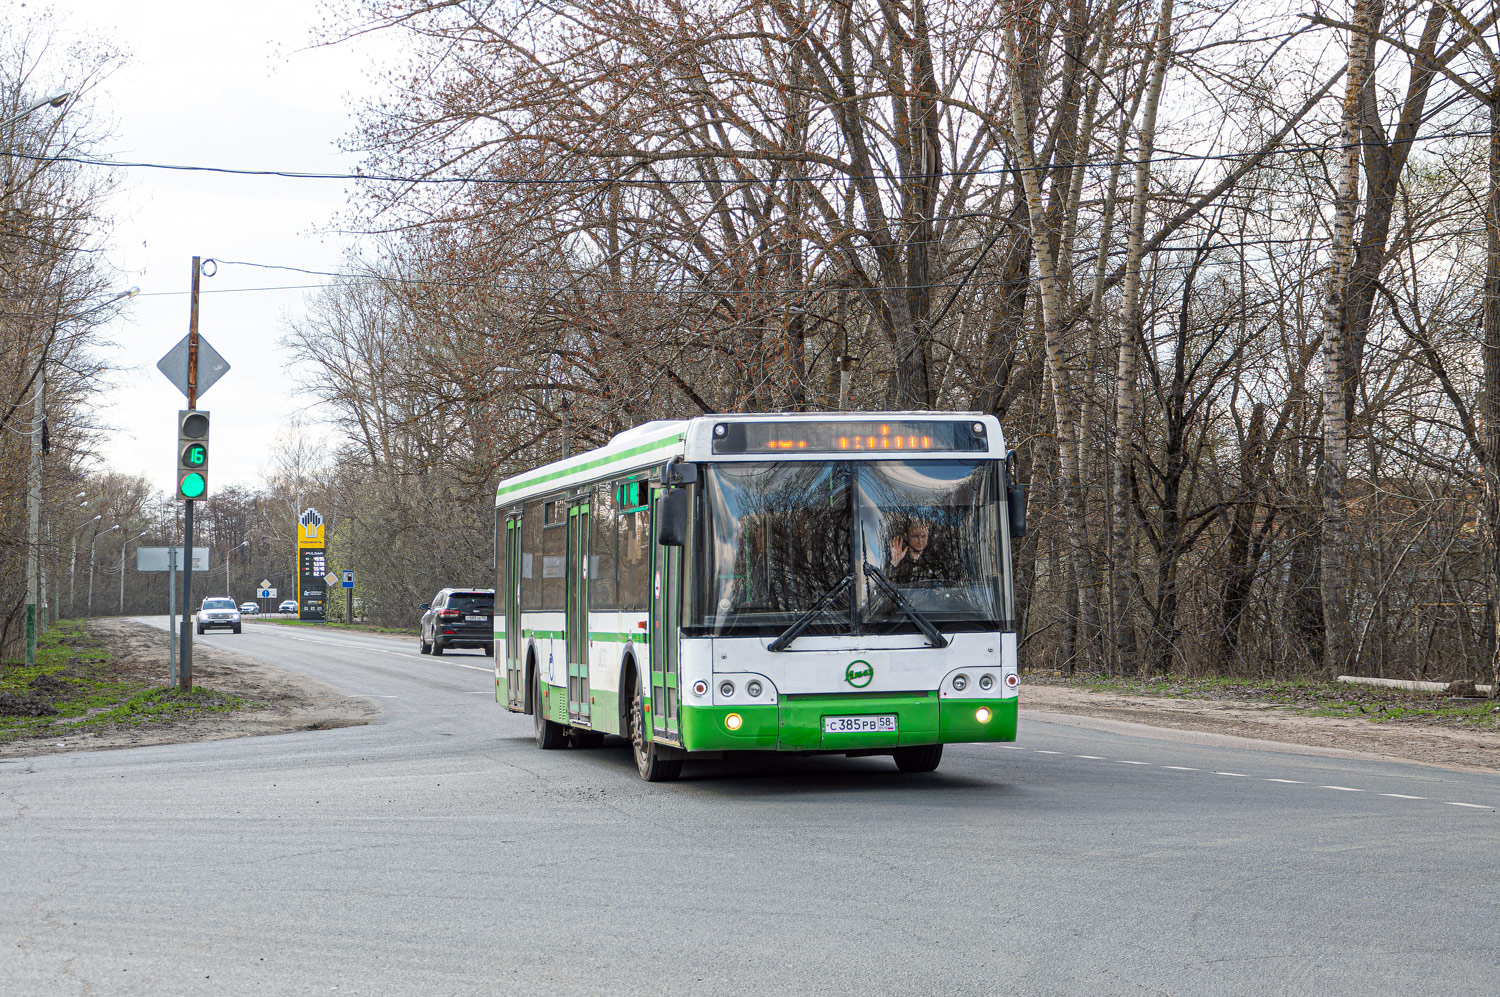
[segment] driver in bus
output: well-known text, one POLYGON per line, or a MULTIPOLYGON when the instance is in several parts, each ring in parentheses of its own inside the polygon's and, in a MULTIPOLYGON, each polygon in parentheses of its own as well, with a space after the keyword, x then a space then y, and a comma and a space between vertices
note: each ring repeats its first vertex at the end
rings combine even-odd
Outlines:
POLYGON ((908 522, 905 530, 891 539, 891 553, 887 575, 893 583, 900 585, 926 581, 946 581, 950 573, 929 548, 931 528, 930 523, 924 519, 913 517, 908 522))

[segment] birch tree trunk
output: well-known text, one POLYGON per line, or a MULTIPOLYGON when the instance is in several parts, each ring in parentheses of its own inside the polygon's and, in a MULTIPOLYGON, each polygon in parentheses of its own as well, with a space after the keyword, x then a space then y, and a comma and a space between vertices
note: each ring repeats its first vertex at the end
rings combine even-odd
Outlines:
POLYGON ((1043 196, 1043 176, 1034 151, 1033 134, 1022 89, 1025 72, 1017 26, 1030 7, 1022 0, 1015 5, 1015 16, 1007 20, 1007 55, 1011 65, 1011 140, 1033 229, 1032 238, 1038 270, 1038 287, 1042 318, 1044 352, 1053 390, 1061 510, 1068 534, 1067 556, 1072 587, 1078 597, 1078 641, 1085 663, 1091 670, 1096 663, 1099 626, 1097 575, 1089 546, 1082 479, 1081 410, 1064 343, 1065 283, 1060 272, 1056 243, 1049 232, 1037 230, 1048 216, 1043 196))
POLYGON ((1323 668, 1330 676, 1340 674, 1349 665, 1347 532, 1346 487, 1348 468, 1348 423, 1344 402, 1345 355, 1349 344, 1348 314, 1344 306, 1353 262, 1353 238, 1360 193, 1361 147, 1360 109, 1364 89, 1371 75, 1375 7, 1380 0, 1354 0, 1341 128, 1342 162, 1338 175, 1328 281, 1323 306, 1324 340, 1323 344, 1324 376, 1322 395, 1322 459, 1318 477, 1322 509, 1320 586, 1324 616, 1323 668))
POLYGON ((1129 538, 1131 446, 1138 404, 1138 367, 1137 344, 1142 332, 1141 267, 1144 254, 1146 208, 1148 201, 1157 112, 1172 48, 1173 0, 1163 0, 1157 31, 1150 78, 1139 135, 1128 233, 1123 317, 1119 329, 1116 380, 1116 413, 1110 549, 1110 601, 1112 623, 1111 656, 1118 654, 1119 628, 1129 624, 1128 602, 1129 538))
POLYGON ((1488 594, 1495 633, 1491 633, 1491 698, 1500 698, 1500 613, 1493 609, 1500 605, 1500 66, 1491 54, 1493 77, 1489 106, 1490 128, 1488 152, 1488 193, 1485 216, 1487 235, 1482 317, 1484 340, 1483 474, 1486 518, 1485 543, 1488 594))

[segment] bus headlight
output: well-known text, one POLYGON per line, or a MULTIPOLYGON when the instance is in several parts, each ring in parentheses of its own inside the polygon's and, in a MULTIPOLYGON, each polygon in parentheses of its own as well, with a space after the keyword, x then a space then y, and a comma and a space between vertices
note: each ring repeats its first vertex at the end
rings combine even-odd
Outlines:
POLYGON ((725 727, 731 731, 737 731, 742 725, 743 721, 740 715, 736 713, 730 713, 724 718, 725 727))
POLYGON ((954 690, 960 692, 966 689, 968 682, 966 675, 958 674, 952 680, 952 686, 954 690))
POLYGON ((694 683, 692 690, 695 696, 701 697, 707 694, 708 686, 705 681, 700 679, 694 683))
POLYGON ((988 691, 992 689, 994 685, 994 677, 988 673, 980 677, 978 684, 981 690, 988 691))
POLYGON ((992 716, 991 710, 986 707, 981 707, 976 710, 975 717, 978 722, 982 724, 987 724, 990 720, 992 716))
POLYGON ((746 690, 747 694, 753 698, 758 698, 762 692, 762 686, 760 682, 753 680, 747 683, 746 690))
POLYGON ((733 683, 729 681, 723 681, 719 687, 719 691, 720 695, 727 698, 733 696, 735 691, 735 687, 733 683))

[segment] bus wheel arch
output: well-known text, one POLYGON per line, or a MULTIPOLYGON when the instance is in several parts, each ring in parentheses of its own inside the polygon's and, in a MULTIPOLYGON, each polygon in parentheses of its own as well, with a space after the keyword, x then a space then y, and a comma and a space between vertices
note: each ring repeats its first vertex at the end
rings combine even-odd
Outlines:
POLYGON ((629 740, 631 736, 631 720, 633 707, 631 702, 637 670, 635 655, 627 650, 621 666, 618 703, 619 711, 618 722, 621 735, 629 740))

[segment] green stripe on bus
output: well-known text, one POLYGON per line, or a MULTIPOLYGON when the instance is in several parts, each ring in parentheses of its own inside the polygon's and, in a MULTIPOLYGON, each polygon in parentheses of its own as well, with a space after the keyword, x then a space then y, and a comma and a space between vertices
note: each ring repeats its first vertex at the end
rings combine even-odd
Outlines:
POLYGON ((628 449, 619 453, 595 459, 570 468, 550 472, 497 488, 497 498, 508 493, 532 487, 564 477, 577 474, 621 460, 679 444, 682 439, 681 434, 628 449))
MULTIPOLYGON (((631 642, 643 645, 648 643, 647 635, 642 631, 634 632, 590 632, 590 638, 595 641, 604 642, 618 642, 622 643, 631 642)), ((544 639, 565 639, 565 631, 522 630, 520 636, 544 639)))
POLYGON ((647 637, 644 631, 634 632, 590 632, 591 640, 606 642, 633 642, 643 644, 647 644, 647 637))

